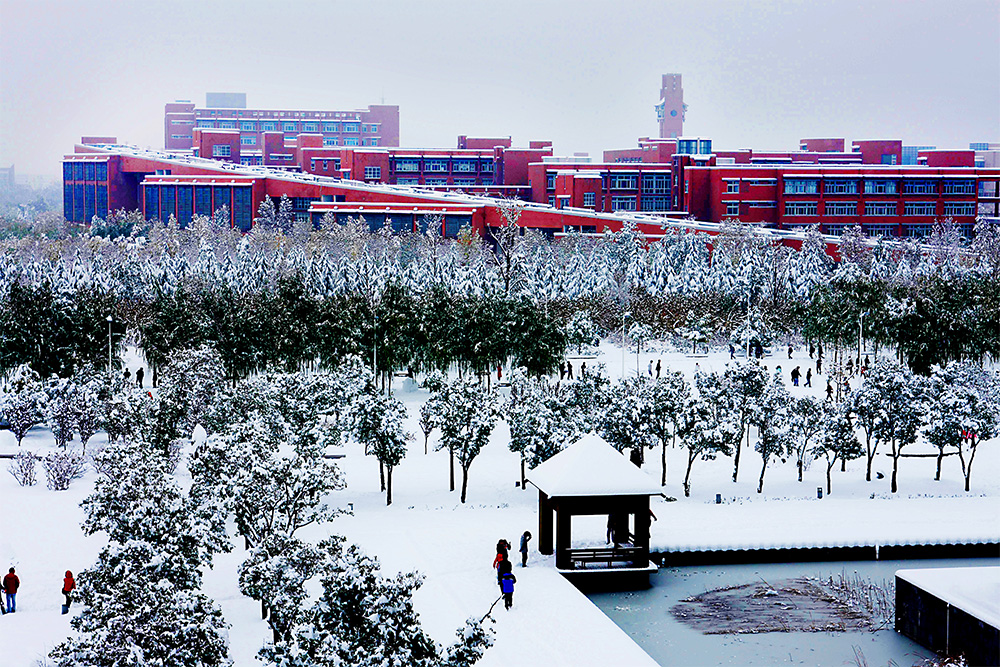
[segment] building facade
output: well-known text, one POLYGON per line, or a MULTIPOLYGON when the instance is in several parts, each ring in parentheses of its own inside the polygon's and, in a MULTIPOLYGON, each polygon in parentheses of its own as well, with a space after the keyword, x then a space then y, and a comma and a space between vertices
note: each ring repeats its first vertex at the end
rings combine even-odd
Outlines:
POLYGON ((266 133, 280 133, 283 139, 281 148, 295 147, 295 138, 300 134, 315 134, 321 137, 322 145, 330 147, 353 146, 398 146, 400 138, 399 129, 399 107, 395 105, 370 105, 364 110, 342 110, 316 111, 296 109, 246 109, 245 95, 209 93, 207 97, 208 104, 203 109, 188 101, 180 101, 166 104, 164 116, 164 148, 169 151, 188 151, 197 147, 196 130, 219 130, 237 133, 244 164, 266 164, 265 137, 266 133))
POLYGON ((660 98, 655 107, 659 129, 659 138, 675 138, 683 136, 683 124, 687 107, 684 103, 681 74, 662 74, 660 98))

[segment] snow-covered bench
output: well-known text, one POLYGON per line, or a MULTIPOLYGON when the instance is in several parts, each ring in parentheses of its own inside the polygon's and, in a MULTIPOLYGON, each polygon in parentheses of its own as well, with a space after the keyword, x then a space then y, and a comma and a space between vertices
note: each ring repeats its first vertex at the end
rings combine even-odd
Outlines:
POLYGON ((569 550, 569 558, 574 568, 592 563, 606 563, 609 569, 613 563, 625 563, 631 566, 635 565, 646 566, 647 562, 636 563, 641 560, 648 560, 648 553, 642 549, 635 547, 613 547, 609 548, 582 548, 569 550))

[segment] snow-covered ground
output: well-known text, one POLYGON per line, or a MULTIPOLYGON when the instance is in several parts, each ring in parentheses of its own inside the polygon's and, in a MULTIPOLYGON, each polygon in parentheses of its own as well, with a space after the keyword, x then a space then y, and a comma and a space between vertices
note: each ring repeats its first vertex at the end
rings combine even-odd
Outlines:
MULTIPOLYGON (((686 462, 684 450, 668 450, 669 474, 665 493, 677 502, 654 499, 653 548, 674 549, 1000 540, 1000 448, 995 441, 982 444, 975 460, 971 492, 965 494, 957 457, 945 458, 942 482, 933 482, 934 458, 903 458, 900 463, 898 494, 889 493, 890 458, 879 453, 874 470, 885 472, 885 479, 864 482, 864 459, 848 463, 846 472, 834 471, 832 494, 816 499, 816 488, 825 485, 825 470, 820 461, 806 469, 804 482, 797 482, 794 461, 771 463, 762 494, 755 493, 761 458, 745 448, 738 483, 732 483, 732 458, 694 462, 691 498, 684 498, 680 483, 686 462), (715 493, 723 494, 724 504, 715 505, 715 493)), ((417 569, 427 577, 415 603, 430 634, 446 644, 467 616, 483 617, 499 594, 492 565, 497 540, 503 536, 515 546, 525 529, 537 535, 537 492, 518 488, 519 461, 507 448, 508 430, 502 422, 470 469, 467 505, 448 489, 448 453, 433 451, 436 437, 432 435, 427 456, 417 423, 418 409, 428 394, 398 381, 394 392, 409 408, 408 428, 416 435, 406 458, 393 474, 394 505, 387 507, 379 487, 378 463, 353 443, 346 445, 342 464, 349 486, 331 501, 353 508, 353 515, 299 533, 310 540, 335 531, 378 555, 386 572, 417 569)), ((39 486, 21 489, 9 474, 0 473, 0 570, 15 565, 22 582, 17 615, 0 617, 0 641, 5 666, 31 665, 69 633, 69 616, 60 616, 62 573, 88 568, 102 545, 101 537, 85 537, 78 527, 84 516, 77 503, 91 491, 96 474, 92 471, 65 493, 46 490, 41 470, 39 486)), ((553 570, 551 559, 539 556, 533 539, 528 569, 514 568, 518 581, 511 612, 495 606, 496 645, 486 653, 481 665, 635 665, 654 664, 618 627, 553 570)), ((205 578, 205 592, 220 604, 229 623, 231 652, 237 665, 254 665, 256 650, 269 634, 256 604, 237 591, 236 568, 245 557, 240 540, 232 553, 221 556, 205 578)), ((697 363, 704 370, 723 370, 729 355, 724 351, 698 357, 655 349, 641 354, 637 365, 645 373, 649 359, 692 376, 697 363)), ((604 543, 605 520, 595 517, 574 519, 574 541, 604 543)), ((613 378, 622 375, 622 349, 605 342, 597 359, 586 363, 605 362, 613 378)), ((785 382, 793 366, 808 367, 808 355, 799 348, 793 358, 766 358, 766 366, 782 365, 785 382)), ((48 429, 36 428, 22 446, 44 450, 52 446, 48 429)), ((789 388, 793 396, 808 392, 823 396, 826 376, 818 376, 812 388, 789 388)), ((9 431, 0 432, 0 453, 14 452, 17 447, 9 431)), ((646 470, 659 476, 659 453, 647 452, 646 470)), ((625 372, 636 373, 635 350, 625 356, 625 372)), ((918 443, 907 450, 930 453, 930 448, 918 443)))

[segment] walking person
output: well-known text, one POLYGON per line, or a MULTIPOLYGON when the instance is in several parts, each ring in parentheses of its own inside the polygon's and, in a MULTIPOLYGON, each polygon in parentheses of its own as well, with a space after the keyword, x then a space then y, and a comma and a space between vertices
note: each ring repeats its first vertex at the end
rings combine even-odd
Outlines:
POLYGON ((516 577, 511 572, 507 572, 502 577, 500 585, 501 591, 504 599, 505 609, 510 611, 512 605, 514 589, 514 585, 516 582, 516 577))
POLYGON ((527 567, 527 562, 529 546, 528 545, 532 536, 530 531, 525 531, 521 536, 519 549, 521 556, 521 567, 527 567))
POLYGON ((62 614, 68 614, 72 600, 72 592, 76 587, 75 581, 71 571, 67 570, 65 573, 62 592, 65 597, 65 603, 62 607, 62 614))
POLYGON ((846 365, 846 368, 848 376, 853 376, 854 370, 854 363, 853 359, 849 359, 846 365))
POLYGON ((130 370, 126 367, 123 374, 124 380, 126 384, 130 383, 131 379, 131 374, 130 370))
POLYGON ((793 345, 789 344, 787 352, 788 356, 788 359, 792 359, 793 355, 793 345))
POLYGON ((573 368, 571 364, 568 360, 566 364, 567 368, 567 379, 573 379, 573 368))
POLYGON ((507 558, 511 547, 510 543, 501 537, 496 546, 496 550, 497 554, 492 567, 496 568, 499 561, 507 558))
POLYGON ((811 360, 812 358, 813 360, 816 349, 814 344, 810 342, 809 349, 809 356, 811 360))
POLYGON ((794 387, 799 387, 799 380, 801 375, 800 369, 797 365, 790 373, 791 380, 794 387))
POLYGON ((735 359, 735 348, 733 344, 729 344, 729 349, 730 359, 735 359))
POLYGON ((807 370, 805 378, 805 387, 811 387, 812 370, 811 368, 807 368, 807 370))
POLYGON ((833 388, 829 380, 828 381, 826 387, 827 401, 831 401, 833 398, 833 388))
POLYGON ((581 365, 579 375, 580 378, 583 378, 586 374, 586 363, 584 360, 581 365))
POLYGON ((656 374, 656 379, 660 379, 661 367, 661 362, 658 358, 655 368, 656 374))
POLYGON ((502 586, 502 581, 505 574, 510 574, 512 571, 512 564, 510 560, 506 558, 504 558, 497 563, 497 578, 498 586, 502 586))
POLYGON ((652 360, 649 360, 648 365, 648 374, 651 378, 653 374, 653 364, 652 360))
POLYGON ((818 356, 816 362, 816 370, 817 374, 821 373, 822 369, 822 356, 818 356))
POLYGON ((136 372, 136 378, 137 384, 140 389, 143 388, 144 371, 141 366, 136 372))
POLYGON ((20 583, 19 579, 15 573, 15 568, 10 566, 9 573, 2 579, 2 586, 6 596, 6 613, 16 613, 16 594, 19 588, 20 583))
POLYGON ((564 379, 565 377, 565 363, 561 361, 559 365, 560 381, 564 379))

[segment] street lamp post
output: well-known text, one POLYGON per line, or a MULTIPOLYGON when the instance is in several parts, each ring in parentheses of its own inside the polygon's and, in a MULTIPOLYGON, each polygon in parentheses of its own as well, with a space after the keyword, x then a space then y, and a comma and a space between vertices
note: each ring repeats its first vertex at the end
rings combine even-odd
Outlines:
POLYGON ((112 379, 112 325, 113 319, 111 315, 108 315, 106 319, 108 326, 108 364, 109 384, 112 379))
POLYGON ((626 319, 632 314, 629 312, 625 312, 622 316, 622 322, 623 320, 622 329, 622 378, 624 378, 626 374, 625 367, 626 343, 626 336, 625 327, 626 319))
POLYGON ((861 312, 859 316, 859 325, 858 346, 858 350, 857 363, 858 369, 860 369, 861 363, 862 342, 863 330, 863 319, 867 312, 861 312))

